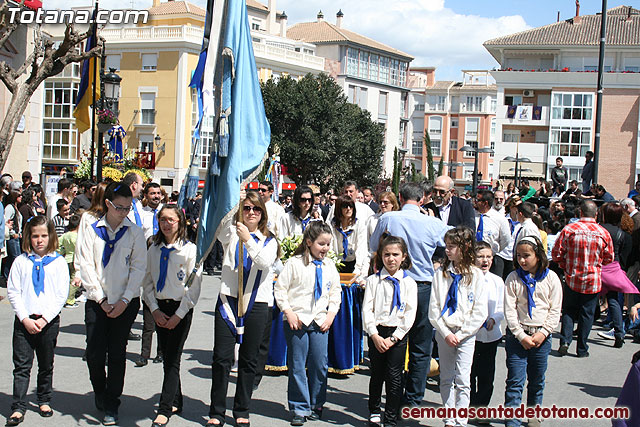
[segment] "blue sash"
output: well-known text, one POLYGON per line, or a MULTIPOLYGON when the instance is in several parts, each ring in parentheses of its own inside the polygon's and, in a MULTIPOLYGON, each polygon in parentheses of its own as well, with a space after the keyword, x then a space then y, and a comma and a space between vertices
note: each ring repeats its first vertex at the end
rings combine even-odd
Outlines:
POLYGON ((132 204, 132 208, 134 212, 134 216, 136 225, 140 227, 144 226, 143 225, 140 215, 137 208, 136 201, 135 199, 132 204))
POLYGON ((443 316, 448 310, 448 316, 451 316, 457 309, 457 298, 459 283, 462 278, 462 274, 455 274, 450 272, 451 277, 453 280, 449 288, 442 312, 441 312, 440 316, 443 316))
POLYGON ((128 226, 123 226, 116 234, 115 238, 111 240, 109 238, 106 226, 99 226, 97 225, 99 221, 97 221, 91 225, 98 236, 105 242, 105 246, 102 257, 103 268, 106 268, 109 262, 115 247, 115 244, 123 237, 127 230, 128 226))

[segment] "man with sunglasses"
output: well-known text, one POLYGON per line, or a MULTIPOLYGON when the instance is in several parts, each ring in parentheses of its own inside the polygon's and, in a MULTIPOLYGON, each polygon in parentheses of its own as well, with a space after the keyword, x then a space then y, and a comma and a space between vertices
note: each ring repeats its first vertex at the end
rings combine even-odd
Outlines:
POLYGON ((267 210, 267 219, 268 217, 267 228, 276 236, 278 236, 278 229, 281 219, 285 214, 284 208, 272 200, 272 196, 274 192, 274 188, 272 183, 268 181, 261 181, 258 190, 259 195, 267 210))
POLYGON ((475 223, 473 206, 469 201, 453 195, 452 191, 454 187, 453 180, 448 176, 444 175, 436 178, 433 187, 434 214, 446 224, 452 226, 466 226, 473 230, 475 229, 475 223))

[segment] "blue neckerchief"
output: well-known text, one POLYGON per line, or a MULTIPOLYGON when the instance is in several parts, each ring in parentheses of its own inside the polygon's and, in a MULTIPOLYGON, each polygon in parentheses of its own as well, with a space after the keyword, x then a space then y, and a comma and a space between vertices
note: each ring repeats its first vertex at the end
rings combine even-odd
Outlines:
POLYGON ((537 306, 536 305, 533 298, 537 282, 544 279, 547 275, 549 271, 548 268, 540 272, 533 276, 520 267, 516 269, 518 276, 525 286, 527 292, 528 306, 528 313, 530 318, 532 318, 532 308, 537 306))
POLYGON ((346 260, 348 253, 348 249, 349 245, 348 240, 348 236, 349 236, 353 233, 353 229, 351 230, 345 231, 340 227, 336 228, 342 235, 343 256, 343 260, 346 260))
POLYGON ((479 223, 477 229, 476 236, 476 240, 477 242, 481 242, 483 238, 483 214, 480 214, 479 223))
POLYGON ((159 229, 159 226, 157 216, 157 209, 154 209, 153 212, 153 233, 154 235, 158 233, 159 229))
POLYGON ((312 260, 312 262, 316 267, 315 276, 314 297, 314 301, 317 301, 321 297, 322 293, 322 283, 323 279, 322 274, 322 270, 323 260, 312 260))
POLYGON ((510 217, 506 218, 508 219, 510 226, 511 233, 513 233, 515 226, 519 225, 519 222, 511 219, 510 217))
POLYGON ((457 299, 458 289, 459 283, 462 278, 462 274, 455 274, 450 271, 450 275, 453 280, 449 288, 443 309, 440 316, 444 315, 444 313, 448 311, 448 316, 451 316, 457 309, 457 299))
POLYGON ((161 292, 165 285, 167 275, 168 263, 170 252, 177 250, 174 248, 161 247, 161 252, 159 273, 159 277, 156 286, 157 292, 161 292))
POLYGON ((306 228, 311 220, 311 216, 308 216, 306 219, 298 218, 300 220, 302 227, 302 228, 303 233, 306 229, 306 228))
MULTIPOLYGON (((243 252, 243 286, 246 287, 246 286, 252 266, 252 259, 248 255, 246 248, 243 252)), ((238 267, 239 253, 239 247, 240 241, 237 242, 236 249, 236 256, 235 269, 239 268, 238 267)), ((252 233, 251 235, 257 244, 260 241, 256 234, 252 233)))
POLYGON ((110 260, 112 254, 114 250, 115 245, 123 236, 126 232, 128 227, 124 226, 117 232, 115 237, 111 240, 108 235, 107 229, 105 225, 99 226, 97 225, 99 221, 97 221, 91 225, 96 233, 105 243, 102 259, 103 266, 105 269, 110 260))
POLYGON ((36 255, 28 255, 28 258, 32 261, 33 265, 32 270, 32 281, 36 295, 39 296, 40 293, 44 291, 44 282, 45 274, 44 267, 49 264, 53 261, 60 256, 56 251, 52 256, 47 255, 40 259, 36 259, 36 255))
POLYGON ((142 221, 137 208, 136 201, 135 199, 132 204, 132 208, 134 212, 134 216, 136 225, 140 227, 142 227, 143 226, 142 221))
MULTIPOLYGON (((389 313, 393 311, 394 307, 398 310, 400 310, 402 305, 401 294, 400 284, 400 280, 390 275, 384 279, 392 283, 394 287, 394 291, 393 294, 391 307, 389 313)), ((408 272, 404 271, 403 278, 407 278, 407 273, 408 272)))

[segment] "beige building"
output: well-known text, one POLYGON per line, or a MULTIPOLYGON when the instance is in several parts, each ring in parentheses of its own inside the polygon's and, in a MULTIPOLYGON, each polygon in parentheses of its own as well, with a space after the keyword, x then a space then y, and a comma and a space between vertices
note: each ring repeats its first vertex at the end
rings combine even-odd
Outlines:
MULTIPOLYGON (((529 171, 522 174, 537 178, 547 178, 557 156, 562 157, 569 170, 570 179, 579 181, 586 151, 594 149, 597 76, 601 14, 576 17, 537 28, 487 41, 484 46, 500 64, 500 70, 490 72, 496 81, 498 97, 494 176, 513 176, 508 170, 514 164, 501 160, 508 156, 528 157, 532 162, 523 165, 529 171)), ((621 6, 607 10, 607 32, 603 82, 604 87, 599 170, 598 182, 617 198, 625 197, 640 173, 640 30, 640 11, 628 6, 621 6)))

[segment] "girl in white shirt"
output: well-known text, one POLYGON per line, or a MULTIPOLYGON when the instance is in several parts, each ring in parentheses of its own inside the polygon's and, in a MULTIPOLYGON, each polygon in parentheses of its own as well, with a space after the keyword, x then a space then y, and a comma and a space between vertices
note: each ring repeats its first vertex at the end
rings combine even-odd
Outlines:
POLYGON ((333 249, 336 254, 342 254, 342 259, 345 266, 340 271, 344 273, 355 273, 357 283, 364 283, 365 279, 368 274, 368 243, 366 227, 364 220, 356 220, 355 203, 349 196, 342 195, 336 200, 334 216, 331 221, 333 249))
POLYGON ((334 263, 325 256, 331 248, 331 227, 323 222, 317 221, 311 223, 305 231, 302 242, 293 256, 286 263, 275 285, 275 299, 286 320, 284 324, 284 331, 288 349, 287 360, 289 378, 288 387, 288 406, 293 415, 291 425, 300 426, 304 424, 305 419, 320 420, 326 397, 328 366, 328 332, 340 307, 341 301, 341 287, 339 275, 334 263))
MULTIPOLYGON (((120 183, 112 183, 106 188, 101 210, 105 214, 85 229, 77 244, 75 264, 79 267, 80 277, 87 292, 87 302, 85 306, 85 319, 87 330, 87 343, 86 356, 97 409, 104 412, 103 425, 115 425, 118 421, 118 409, 124 384, 127 338, 140 306, 139 294, 146 272, 147 250, 143 232, 140 228, 127 219, 132 203, 132 194, 129 187, 120 183), (105 372, 105 360, 109 370, 105 372)), ((89 220, 91 215, 85 215, 89 220)))
POLYGON ((54 352, 59 331, 59 314, 66 300, 69 289, 69 272, 64 258, 55 252, 58 245, 54 225, 44 216, 34 216, 26 223, 22 248, 25 252, 15 259, 10 271, 7 286, 7 296, 16 315, 13 333, 13 354, 14 370, 12 415, 8 418, 6 425, 13 426, 22 422, 27 408, 25 398, 29 385, 29 380, 35 352, 38 360, 37 395, 39 412, 42 417, 49 417, 54 414, 50 406, 52 387, 54 352))
POLYGON ((476 340, 471 373, 471 384, 470 407, 488 407, 493 393, 493 384, 495 373, 495 363, 497 348, 502 338, 502 334, 500 326, 501 322, 504 318, 503 308, 504 290, 504 283, 502 278, 490 272, 493 259, 493 252, 489 243, 482 241, 476 243, 475 251, 476 257, 475 265, 482 270, 484 275, 488 305, 488 317, 476 335, 476 340))
MULTIPOLYGON (((484 277, 481 270, 474 266, 474 252, 475 234, 468 228, 460 226, 446 232, 444 239, 446 258, 442 265, 434 274, 429 309, 429 320, 436 330, 436 340, 438 344, 440 368, 440 391, 445 408, 455 408, 459 410, 468 407, 470 396, 470 374, 475 344, 475 336, 487 317, 487 298, 485 292, 484 277)), ((444 418, 445 426, 466 426, 467 418, 457 417, 455 418, 444 418)))
POLYGON ((182 411, 183 401, 180 383, 180 366, 182 351, 192 323, 193 309, 199 297, 202 277, 202 267, 197 270, 189 288, 185 284, 196 263, 196 245, 188 241, 186 220, 182 210, 175 206, 164 206, 157 214, 159 232, 153 236, 153 242, 148 250, 147 269, 144 284, 143 297, 153 315, 156 326, 160 350, 163 355, 164 377, 158 412, 152 427, 161 427, 166 425, 171 415, 182 411))
POLYGON ((365 290, 362 312, 363 327, 369 336, 369 356, 371 364, 371 376, 369 384, 369 400, 370 424, 381 424, 381 396, 383 383, 386 383, 386 399, 384 419, 384 426, 396 426, 403 392, 401 377, 402 379, 407 342, 407 334, 415 319, 417 303, 417 283, 404 271, 412 266, 408 256, 406 244, 402 238, 390 236, 381 241, 375 260, 378 273, 368 277, 365 290))
POLYGON ((215 332, 212 372, 211 402, 208 425, 223 425, 225 419, 227 392, 230 371, 234 360, 235 343, 239 343, 237 383, 233 410, 236 426, 249 426, 249 409, 258 362, 258 351, 268 319, 269 306, 273 299, 273 273, 271 268, 279 257, 279 244, 267 227, 268 218, 264 203, 256 192, 248 192, 245 198, 240 201, 234 224, 230 221, 222 226, 222 232, 218 238, 224 247, 224 252, 220 293, 215 312, 215 332), (243 328, 238 317, 238 263, 243 262, 243 328), (239 259, 239 243, 243 244, 243 260, 239 259))

